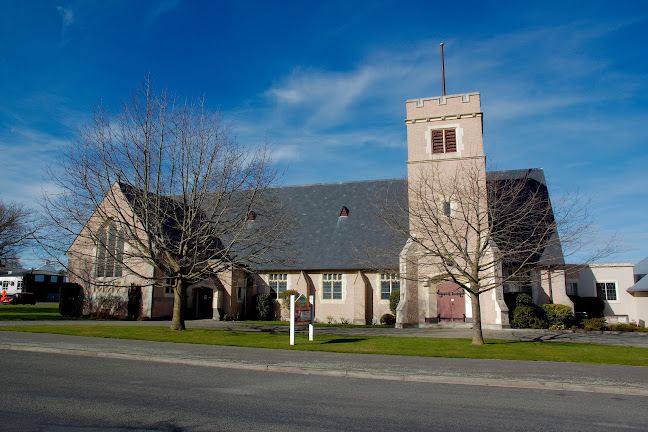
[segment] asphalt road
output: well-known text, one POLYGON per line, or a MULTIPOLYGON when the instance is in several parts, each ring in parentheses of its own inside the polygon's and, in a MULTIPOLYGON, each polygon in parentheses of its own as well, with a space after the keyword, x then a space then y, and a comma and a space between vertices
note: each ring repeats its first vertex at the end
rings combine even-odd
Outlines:
POLYGON ((3 372, 1 395, 3 403, 0 431, 276 431, 299 430, 318 431, 423 430, 466 431, 608 431, 612 430, 645 431, 648 423, 646 408, 647 397, 596 393, 391 381, 210 367, 124 359, 95 357, 2 349, 0 353, 3 372))

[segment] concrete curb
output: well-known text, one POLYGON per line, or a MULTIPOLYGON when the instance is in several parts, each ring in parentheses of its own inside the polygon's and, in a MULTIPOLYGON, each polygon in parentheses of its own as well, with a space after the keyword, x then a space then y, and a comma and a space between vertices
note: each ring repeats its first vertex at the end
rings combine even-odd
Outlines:
POLYGON ((556 381, 522 380, 499 378, 463 377, 436 375, 385 373, 377 371, 365 371, 338 369, 328 369, 300 366, 273 364, 262 364, 164 357, 158 357, 124 353, 108 352, 100 352, 87 350, 56 348, 22 345, 0 344, 1 350, 33 352, 126 360, 135 360, 159 363, 258 371, 325 376, 348 378, 443 384, 464 385, 561 391, 600 393, 633 396, 648 396, 648 388, 607 385, 597 384, 571 383, 556 381))

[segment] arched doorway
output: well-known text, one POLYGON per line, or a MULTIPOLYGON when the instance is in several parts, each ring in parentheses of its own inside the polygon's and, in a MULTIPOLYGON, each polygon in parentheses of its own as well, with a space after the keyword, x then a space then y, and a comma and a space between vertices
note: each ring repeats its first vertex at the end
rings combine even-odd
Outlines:
POLYGON ((448 282, 437 285, 437 304, 438 322, 466 322, 465 307, 465 291, 458 284, 451 282, 448 282))

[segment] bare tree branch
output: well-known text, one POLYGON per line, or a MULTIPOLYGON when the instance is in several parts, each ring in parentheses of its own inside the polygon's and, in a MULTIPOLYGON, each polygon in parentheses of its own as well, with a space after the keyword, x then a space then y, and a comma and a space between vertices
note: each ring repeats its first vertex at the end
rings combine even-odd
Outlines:
POLYGON ((58 251, 67 250, 70 263, 68 270, 83 281, 98 286, 119 284, 124 274, 135 275, 151 284, 175 289, 175 301, 172 329, 184 329, 185 292, 188 286, 232 268, 253 267, 269 259, 266 253, 270 248, 281 249, 290 240, 286 234, 291 224, 282 203, 277 200, 272 188, 279 181, 279 173, 272 167, 267 143, 256 150, 239 144, 219 112, 208 111, 204 99, 188 101, 172 97, 165 91, 154 94, 150 80, 146 80, 115 116, 100 106, 95 110, 92 122, 81 130, 50 177, 59 188, 60 194, 45 198, 47 213, 60 234, 57 242, 49 242, 58 251), (252 212, 260 216, 253 221, 249 220, 252 212), (108 267, 98 268, 97 261, 108 267))

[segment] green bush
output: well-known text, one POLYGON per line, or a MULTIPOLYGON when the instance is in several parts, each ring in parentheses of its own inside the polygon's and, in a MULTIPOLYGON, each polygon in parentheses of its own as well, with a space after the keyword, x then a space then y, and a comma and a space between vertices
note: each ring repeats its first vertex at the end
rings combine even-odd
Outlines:
POLYGON ((269 320, 273 318, 273 300, 269 294, 262 293, 254 296, 254 300, 253 302, 255 312, 259 320, 269 320))
POLYGON ((523 306, 532 306, 534 305, 532 297, 528 294, 524 293, 519 293, 516 298, 515 301, 516 307, 523 306))
POLYGON ((639 327, 633 324, 620 323, 618 324, 611 325, 607 328, 612 331, 631 332, 648 332, 648 328, 644 327, 639 327))
POLYGON ((380 320, 381 324, 386 325, 394 325, 396 321, 396 319, 394 315, 390 314, 383 314, 380 320))
POLYGON ((560 329, 564 329, 569 327, 573 324, 574 320, 574 315, 571 307, 566 305, 558 304, 546 304, 542 306, 542 307, 550 327, 560 329))
POLYGON ((542 310, 535 305, 520 304, 514 309, 513 318, 511 325, 515 328, 531 328, 535 329, 546 328, 549 326, 542 316, 542 310))
POLYGON ((589 318, 591 319, 587 319, 583 320, 583 328, 586 330, 607 330, 608 327, 605 318, 589 318))
POLYGON ((395 290, 393 291, 392 291, 389 297, 389 306, 393 316, 396 316, 396 309, 400 300, 400 290, 395 290))
POLYGON ((295 295, 295 299, 296 299, 301 295, 298 291, 290 289, 291 290, 286 290, 282 292, 281 291, 280 297, 281 295, 282 304, 284 307, 289 308, 290 306, 290 297, 291 295, 295 295))
POLYGON ((84 298, 81 286, 75 283, 64 283, 60 285, 59 294, 59 313, 65 317, 79 317, 82 315, 83 311, 84 298))

